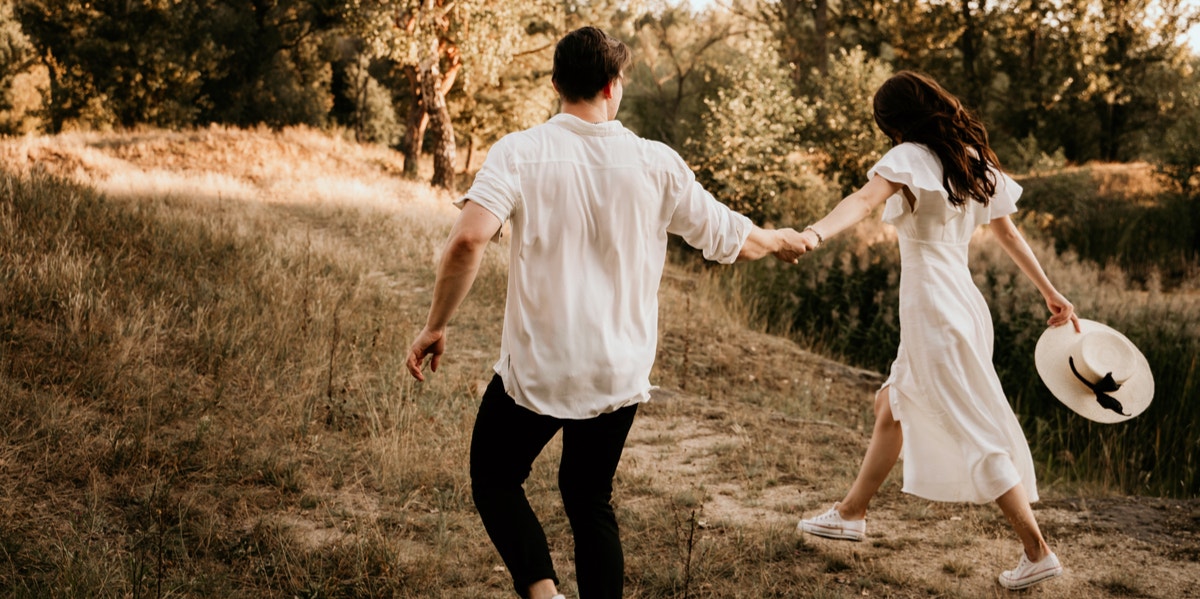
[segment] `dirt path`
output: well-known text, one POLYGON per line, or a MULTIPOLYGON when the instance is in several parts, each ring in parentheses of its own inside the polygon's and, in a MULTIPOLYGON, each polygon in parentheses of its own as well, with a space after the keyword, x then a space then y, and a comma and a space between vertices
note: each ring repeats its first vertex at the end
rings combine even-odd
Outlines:
MULTIPOLYGON (((791 535, 799 517, 825 510, 848 486, 867 443, 867 433, 827 421, 810 421, 755 413, 746 406, 722 405, 693 395, 662 390, 639 416, 628 442, 623 465, 634 474, 646 476, 672 493, 691 493, 698 497, 700 530, 722 527, 770 528, 791 535), (721 456, 752 451, 770 452, 770 439, 793 440, 803 469, 812 473, 796 481, 782 475, 765 484, 729 471, 721 456)), ((995 582, 996 573, 1015 564, 1020 549, 998 509, 991 505, 933 503, 900 493, 898 467, 871 508, 867 542, 851 543, 804 537, 802 541, 823 558, 828 584, 850 590, 859 569, 886 583, 878 592, 880 596, 940 596, 987 597, 1007 595, 995 582)), ((1035 508, 1042 527, 1067 569, 1067 575, 1034 591, 1044 597, 1200 597, 1200 502, 1138 497, 1089 498, 1061 497, 1043 491, 1043 500, 1035 508)))

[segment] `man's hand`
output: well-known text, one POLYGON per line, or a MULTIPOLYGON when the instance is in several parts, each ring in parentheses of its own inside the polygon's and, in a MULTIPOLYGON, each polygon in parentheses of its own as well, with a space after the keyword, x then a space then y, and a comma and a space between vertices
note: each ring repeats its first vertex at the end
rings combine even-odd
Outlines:
POLYGON ((425 378, 422 372, 422 368, 425 357, 431 356, 430 367, 433 372, 437 372, 440 362, 440 358, 445 348, 445 331, 432 331, 425 327, 413 341, 407 356, 406 365, 410 373, 418 380, 424 382, 425 378))
POLYGON ((787 228, 774 231, 779 238, 781 248, 772 254, 780 260, 790 263, 797 263, 800 256, 816 248, 816 244, 806 236, 798 232, 791 228, 787 228))

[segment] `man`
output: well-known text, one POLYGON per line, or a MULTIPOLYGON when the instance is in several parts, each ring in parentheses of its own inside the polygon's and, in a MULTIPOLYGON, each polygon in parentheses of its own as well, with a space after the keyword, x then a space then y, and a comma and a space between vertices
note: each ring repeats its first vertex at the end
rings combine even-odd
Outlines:
POLYGON ((507 295, 500 358, 477 415, 469 456, 473 497, 487 531, 512 576, 515 591, 530 599, 561 597, 544 532, 529 505, 522 486, 537 455, 560 428, 564 433, 558 485, 575 540, 576 579, 581 598, 621 597, 623 590, 623 556, 611 499, 613 477, 638 405, 650 398, 649 374, 655 357, 657 333, 657 293, 665 261, 668 233, 680 235, 708 259, 723 263, 756 259, 772 254, 791 263, 812 246, 793 229, 766 231, 719 203, 699 186, 683 160, 665 145, 638 138, 614 120, 623 94, 622 72, 631 60, 626 46, 594 26, 569 32, 555 47, 552 81, 562 101, 561 113, 544 124, 502 138, 491 149, 469 192, 456 202, 462 209, 440 261, 428 322, 411 345, 406 367, 423 382, 422 364, 427 356, 435 372, 445 347, 447 323, 471 287, 486 245, 508 218, 513 221, 507 295))

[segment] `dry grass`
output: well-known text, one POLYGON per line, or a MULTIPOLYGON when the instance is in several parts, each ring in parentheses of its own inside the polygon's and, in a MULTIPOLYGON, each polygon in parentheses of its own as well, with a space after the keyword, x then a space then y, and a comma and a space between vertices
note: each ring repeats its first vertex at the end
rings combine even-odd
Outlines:
MULTIPOLYGON (((506 257, 503 247, 491 248, 478 284, 456 319, 444 368, 426 385, 413 384, 401 365, 408 341, 425 317, 436 256, 455 213, 444 194, 398 179, 399 162, 392 154, 301 129, 278 132, 214 130, 6 139, 0 147, 8 172, 0 175, 0 423, 0 597, 508 597, 512 591, 469 500, 465 452, 476 405, 498 345, 506 257)), ((627 547, 627 597, 976 597, 1001 595, 992 578, 1019 551, 995 508, 931 504, 900 495, 897 479, 887 483, 873 510, 870 543, 842 544, 799 538, 793 529, 797 516, 825 508, 850 482, 870 429, 870 397, 881 376, 832 362, 746 326, 747 310, 711 272, 670 267, 663 289, 661 350, 654 378, 663 388, 638 417, 618 480, 617 503, 627 547)), ((1080 487, 1054 488, 1039 515, 1071 573, 1038 593, 1049 597, 1187 596, 1197 578, 1196 502, 1077 498, 1080 487)), ((565 588, 572 590, 569 530, 555 491, 555 444, 537 462, 527 488, 545 522, 565 588)))

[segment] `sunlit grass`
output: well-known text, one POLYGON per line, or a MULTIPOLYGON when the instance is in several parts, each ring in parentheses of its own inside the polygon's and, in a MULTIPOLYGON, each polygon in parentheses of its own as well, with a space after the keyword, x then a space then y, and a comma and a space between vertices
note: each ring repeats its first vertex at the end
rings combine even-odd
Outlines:
MULTIPOLYGON (((426 316, 438 254, 455 214, 448 195, 397 177, 399 161, 392 153, 304 130, 266 131, 211 130, 5 139, 0 148, 9 170, 0 175, 0 472, 0 595, 18 597, 509 597, 511 584, 471 505, 466 458, 475 409, 498 349, 506 273, 506 246, 490 246, 475 288, 454 320, 444 366, 425 384, 416 384, 402 366, 407 344, 426 316)), ((973 596, 992 585, 989 545, 969 533, 995 537, 997 525, 968 511, 969 530, 881 537, 863 547, 825 546, 794 534, 794 515, 820 509, 852 479, 870 428, 870 395, 880 374, 837 364, 749 327, 757 301, 739 291, 754 269, 672 266, 663 284, 655 400, 644 407, 635 426, 668 426, 643 449, 652 461, 622 463, 615 500, 626 544, 627 597, 728 597, 973 596), (946 552, 919 574, 896 560, 931 549, 946 552), (656 468, 681 455, 691 462, 687 476, 668 476, 656 468), (757 516, 742 519, 713 508, 718 495, 757 516), (689 435, 706 426, 712 437, 701 442, 689 435)), ((526 488, 547 532, 567 596, 575 595, 569 527, 556 492, 557 438, 536 462, 526 488)), ((885 486, 878 504, 922 526, 944 523, 951 508, 903 500, 894 476, 885 486)), ((1070 596, 1099 596, 1135 581, 1072 585, 1070 596)), ((813 255, 832 264, 871 264, 873 257, 813 255)))

